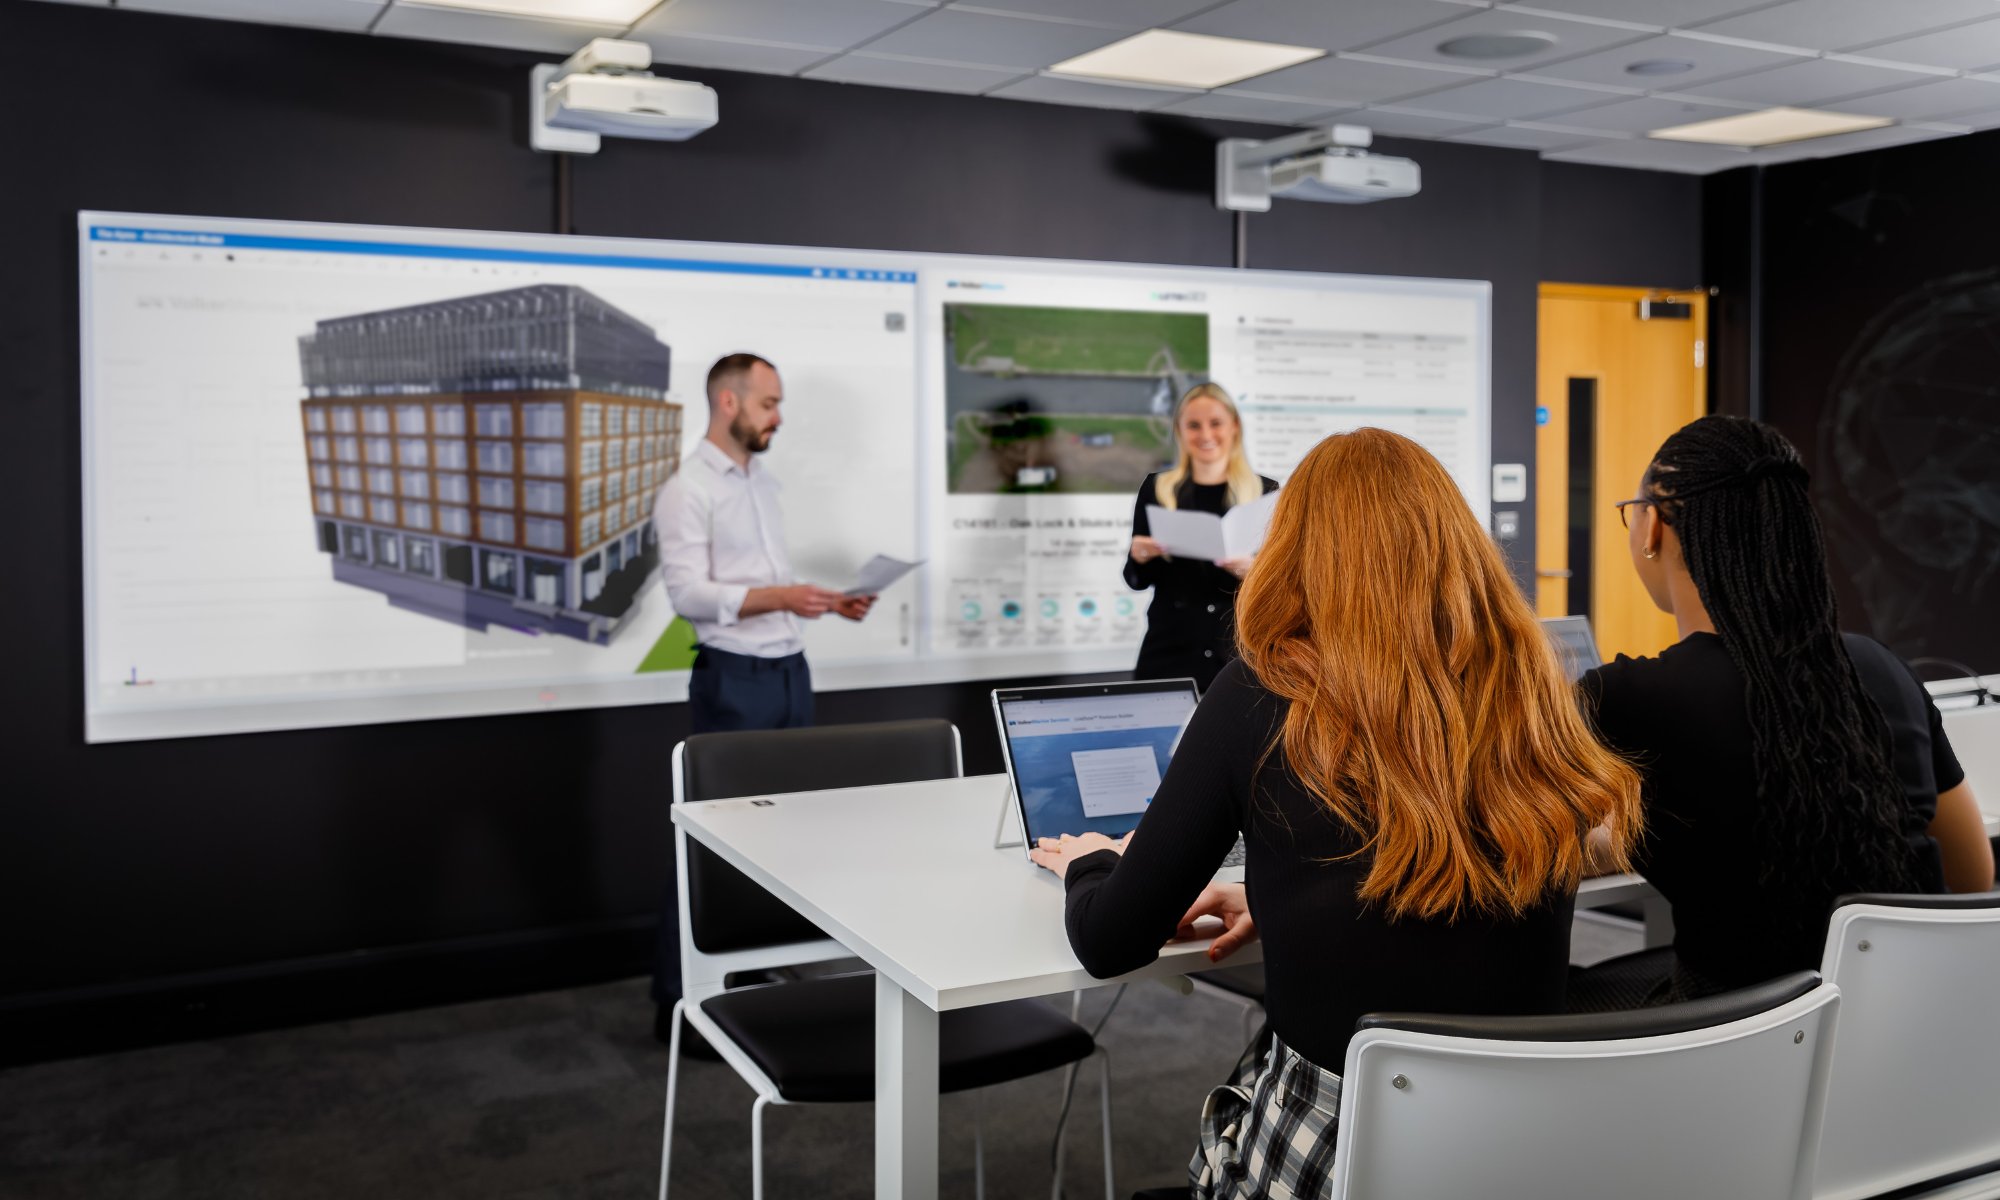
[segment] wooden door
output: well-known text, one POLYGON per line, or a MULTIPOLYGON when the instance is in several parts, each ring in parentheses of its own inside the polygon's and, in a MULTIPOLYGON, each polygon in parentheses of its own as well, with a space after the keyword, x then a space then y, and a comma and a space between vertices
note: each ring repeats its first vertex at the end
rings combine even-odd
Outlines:
POLYGON ((1706 297, 1705 293, 1544 283, 1539 303, 1537 474, 1537 610, 1541 616, 1589 615, 1602 656, 1655 654, 1677 640, 1673 619, 1654 606, 1631 567, 1625 532, 1611 504, 1634 495, 1650 457, 1670 433, 1707 412, 1705 363, 1706 297))

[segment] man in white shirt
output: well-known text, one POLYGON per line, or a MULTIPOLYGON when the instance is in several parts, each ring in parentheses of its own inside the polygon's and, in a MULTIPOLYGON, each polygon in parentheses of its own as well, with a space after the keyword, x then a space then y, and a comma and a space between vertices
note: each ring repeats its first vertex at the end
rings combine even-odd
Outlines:
MULTIPOLYGON (((693 625, 699 646, 689 686, 691 732, 789 728, 813 724, 814 704, 799 622, 832 612, 858 622, 868 613, 875 596, 855 597, 796 581, 785 548, 778 482, 757 461, 781 423, 782 384, 774 367, 761 356, 734 353, 716 361, 707 378, 710 426, 657 497, 654 517, 664 581, 674 611, 693 625)), ((676 885, 669 879, 659 927, 653 997, 660 1007, 654 1033, 664 1042, 669 1038, 672 1007, 681 994, 676 885)), ((686 1032, 683 1046, 699 1056, 699 1036, 686 1032)))

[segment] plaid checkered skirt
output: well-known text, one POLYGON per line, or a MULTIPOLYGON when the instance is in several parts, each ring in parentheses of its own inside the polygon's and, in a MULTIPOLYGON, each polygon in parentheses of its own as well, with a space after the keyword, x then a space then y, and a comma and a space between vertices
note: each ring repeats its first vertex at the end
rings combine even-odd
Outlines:
POLYGON ((1199 1146, 1189 1166, 1193 1200, 1307 1200, 1327 1194, 1333 1166, 1342 1082, 1341 1077, 1310 1062, 1272 1035, 1265 1055, 1255 1053, 1263 1038, 1240 1061, 1230 1084, 1212 1090, 1203 1105, 1199 1146))

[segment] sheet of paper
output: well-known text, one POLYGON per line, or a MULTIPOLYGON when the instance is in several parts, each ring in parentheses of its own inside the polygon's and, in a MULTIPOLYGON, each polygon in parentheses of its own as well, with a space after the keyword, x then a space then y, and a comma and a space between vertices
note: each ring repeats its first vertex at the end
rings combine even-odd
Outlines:
POLYGON ((1226 557, 1234 558, 1257 553, 1264 541, 1278 496, 1278 492, 1270 492, 1247 504, 1233 508, 1221 518, 1226 557))
POLYGON ((1177 558, 1216 561, 1227 557, 1222 520, 1214 514, 1204 512, 1168 509, 1152 504, 1147 510, 1150 534, 1165 552, 1177 558))
POLYGON ((1104 749, 1071 751, 1071 758, 1085 815, 1092 818, 1144 812, 1161 780, 1153 749, 1146 745, 1104 749))
POLYGON ((1148 519, 1151 535, 1167 553, 1179 558, 1219 561, 1256 553, 1264 540, 1278 494, 1273 491, 1248 504, 1237 506, 1221 517, 1205 512, 1167 509, 1156 505, 1148 505, 1148 519))
POLYGON ((923 560, 907 562, 877 554, 862 567, 856 583, 844 592, 849 596, 858 596, 878 594, 906 574, 922 564, 923 560))

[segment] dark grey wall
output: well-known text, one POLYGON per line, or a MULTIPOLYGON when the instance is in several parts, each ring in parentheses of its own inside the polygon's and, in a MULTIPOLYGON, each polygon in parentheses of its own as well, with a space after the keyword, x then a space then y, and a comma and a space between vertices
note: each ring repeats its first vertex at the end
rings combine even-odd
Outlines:
MULTIPOLYGON (((2000 227, 1993 222, 1991 198, 2000 186, 2000 132, 1991 131, 1891 149, 1767 168, 1763 181, 1763 414, 1797 444, 1811 468, 1846 627, 1873 634, 1902 655, 1952 657, 1986 673, 2000 667, 2000 447, 2000 227)), ((1741 223, 1749 222, 1750 181, 1715 176, 1710 188, 1733 199, 1741 223)))
MULTIPOLYGON (((666 866, 662 784, 667 749, 686 729, 681 705, 101 746, 82 745, 75 212, 78 208, 539 231, 553 222, 553 162, 523 144, 526 54, 0 0, 0 45, 47 48, 86 43, 115 68, 117 87, 72 87, 76 64, 55 52, 18 55, 11 86, 67 99, 0 127, 0 225, 10 233, 8 285, 0 290, 0 477, 6 480, 14 585, 0 590, 0 618, 9 630, 6 780, 0 807, 0 1005, 86 986, 149 983, 180 974, 522 934, 636 928, 655 904, 666 866)), ((584 233, 1228 265, 1232 222, 1209 203, 1212 139, 1262 128, 716 72, 676 71, 714 84, 722 94, 722 125, 680 146, 615 140, 574 167, 575 225, 584 233)), ((1683 179, 1642 173, 1547 166, 1529 152, 1439 143, 1383 143, 1422 162, 1427 186, 1416 199, 1361 207, 1284 203, 1251 221, 1252 266, 1490 279, 1495 286, 1495 457, 1532 463, 1535 285, 1540 278, 1682 285, 1694 261, 1700 221, 1683 179), (1635 208, 1650 215, 1646 237, 1633 239, 1610 215, 1635 208)), ((946 714, 966 731, 969 769, 998 768, 979 684, 826 695, 824 722, 946 714)), ((1532 523, 1513 553, 1532 562, 1532 523)))

